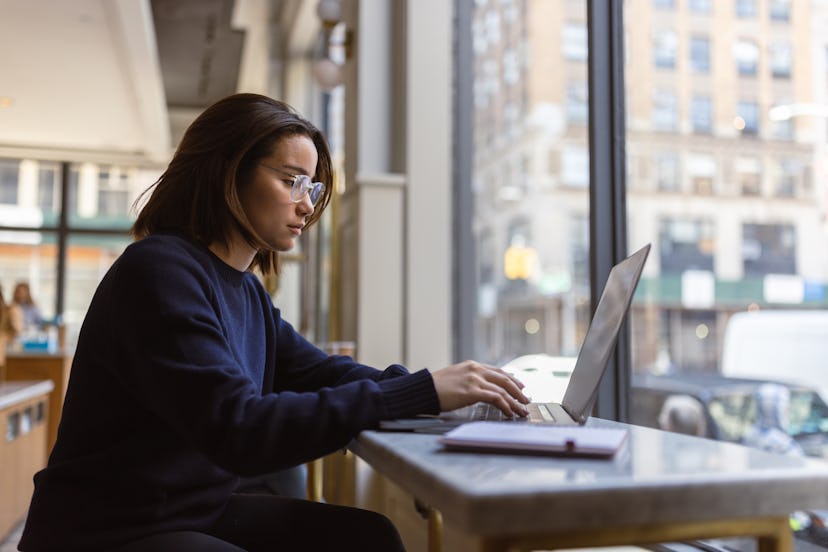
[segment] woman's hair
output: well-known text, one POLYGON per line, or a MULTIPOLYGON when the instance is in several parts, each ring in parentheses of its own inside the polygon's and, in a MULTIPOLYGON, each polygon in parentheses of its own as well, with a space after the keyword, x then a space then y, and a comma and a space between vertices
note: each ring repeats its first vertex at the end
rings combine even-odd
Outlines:
POLYGON ((29 284, 24 282, 20 282, 15 285, 12 296, 11 302, 14 303, 24 305, 34 305, 34 301, 31 294, 31 290, 29 284))
POLYGON ((245 93, 226 97, 206 109, 187 129, 168 167, 158 180, 138 197, 136 207, 149 192, 149 197, 131 229, 132 234, 137 240, 157 231, 175 231, 206 245, 217 242, 227 246, 231 230, 235 227, 249 244, 258 250, 251 268, 258 267, 264 275, 278 271, 278 254, 255 232, 242 207, 238 192, 240 187, 249 182, 258 163, 271 155, 276 144, 285 137, 301 135, 311 139, 319 155, 314 179, 325 184, 324 194, 305 226, 309 226, 317 220, 329 202, 332 191, 332 163, 327 144, 321 132, 311 123, 299 115, 287 104, 262 95, 245 93))

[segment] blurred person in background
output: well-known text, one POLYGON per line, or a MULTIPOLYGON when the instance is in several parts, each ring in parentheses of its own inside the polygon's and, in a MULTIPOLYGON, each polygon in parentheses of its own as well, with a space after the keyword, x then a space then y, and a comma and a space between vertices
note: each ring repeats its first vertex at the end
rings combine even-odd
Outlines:
POLYGON ((7 304, 4 298, 2 287, 0 285, 0 382, 5 381, 6 352, 10 345, 22 331, 22 311, 15 305, 11 305, 7 304))
POLYGON ((789 423, 790 390, 785 386, 774 383, 763 383, 757 390, 755 394, 755 406, 756 412, 754 424, 746 433, 743 439, 743 444, 752 447, 775 453, 796 456, 803 456, 804 452, 801 447, 787 431, 789 423))
POLYGON ((16 284, 13 292, 12 303, 21 309, 23 320, 23 327, 27 330, 35 329, 40 327, 43 321, 40 311, 33 299, 29 284, 24 282, 20 282, 16 284))
POLYGON ((703 437, 707 435, 707 425, 704 408, 699 401, 688 395, 683 394, 679 395, 672 395, 667 398, 662 406, 658 419, 659 425, 663 430, 703 437))
POLYGON ((271 494, 239 492, 239 477, 256 476, 299 465, 343 448, 363 430, 376 428, 382 420, 453 410, 482 400, 511 416, 526 416, 529 399, 521 392, 522 384, 499 368, 468 361, 433 371, 425 369, 412 373, 398 363, 381 370, 358 363, 349 356, 329 355, 309 342, 285 320, 252 269, 266 276, 278 272, 278 254, 291 250, 302 233, 320 217, 332 194, 333 168, 323 133, 284 103, 258 94, 235 94, 212 105, 191 123, 165 172, 154 185, 131 230, 136 239, 113 264, 98 287, 83 322, 73 362, 57 438, 46 468, 34 476, 34 492, 19 549, 24 551, 91 550, 111 552, 329 550, 404 550, 399 534, 388 518, 366 510, 271 494))

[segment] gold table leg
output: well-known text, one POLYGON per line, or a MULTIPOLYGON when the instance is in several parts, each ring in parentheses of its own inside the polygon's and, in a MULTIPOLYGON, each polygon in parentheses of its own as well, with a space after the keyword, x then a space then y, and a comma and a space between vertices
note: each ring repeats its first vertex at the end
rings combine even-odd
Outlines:
POLYGON ((589 531, 580 531, 527 536, 487 537, 480 540, 478 551, 483 552, 509 552, 569 548, 637 545, 717 538, 742 537, 756 537, 758 546, 758 552, 793 552, 793 541, 788 518, 760 518, 756 519, 720 520, 707 522, 673 523, 639 527, 610 528, 605 530, 589 531))

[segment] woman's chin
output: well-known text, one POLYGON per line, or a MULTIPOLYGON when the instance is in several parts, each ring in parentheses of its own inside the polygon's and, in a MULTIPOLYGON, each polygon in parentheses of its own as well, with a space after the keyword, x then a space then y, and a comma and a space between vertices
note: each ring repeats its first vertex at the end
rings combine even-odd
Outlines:
POLYGON ((270 243, 272 249, 277 252, 284 253, 288 252, 295 248, 295 239, 289 239, 287 240, 281 240, 270 243))

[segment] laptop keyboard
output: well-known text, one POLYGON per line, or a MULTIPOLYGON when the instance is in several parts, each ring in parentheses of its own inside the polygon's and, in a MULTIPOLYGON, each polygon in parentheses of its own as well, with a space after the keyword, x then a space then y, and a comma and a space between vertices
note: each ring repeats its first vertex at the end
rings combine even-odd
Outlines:
POLYGON ((542 404, 532 403, 526 406, 529 410, 529 416, 525 418, 520 417, 510 418, 505 415, 497 408, 492 405, 485 403, 477 403, 454 411, 454 414, 467 419, 479 421, 509 421, 513 420, 520 421, 524 421, 530 418, 537 419, 543 419, 549 421, 554 421, 554 417, 547 407, 542 404))

